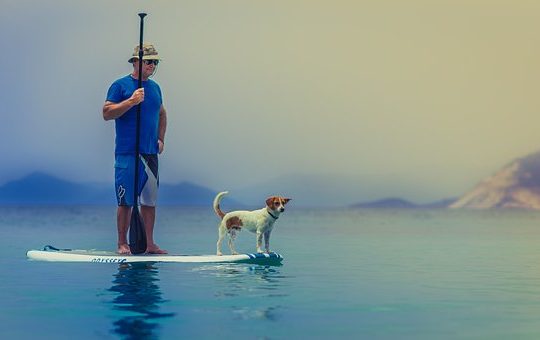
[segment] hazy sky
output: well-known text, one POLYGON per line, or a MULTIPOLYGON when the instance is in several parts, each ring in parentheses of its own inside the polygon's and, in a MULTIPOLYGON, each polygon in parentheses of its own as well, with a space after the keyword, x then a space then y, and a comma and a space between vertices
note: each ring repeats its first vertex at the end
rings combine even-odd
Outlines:
POLYGON ((169 118, 165 152, 161 160, 161 181, 172 183, 188 180, 217 190, 254 185, 279 177, 340 177, 351 183, 351 188, 361 188, 375 182, 379 186, 357 194, 359 198, 373 198, 390 193, 420 201, 459 195, 512 159, 540 150, 539 84, 540 80, 540 1, 429 1, 255 1, 251 0, 135 1, 50 1, 0 0, 1 64, 1 101, 0 148, 3 158, 0 170, 0 184, 38 170, 75 181, 113 182, 114 123, 102 120, 101 110, 109 83, 132 70, 127 60, 138 41, 138 12, 147 11, 145 40, 154 43, 163 59, 155 79, 162 87, 169 118))

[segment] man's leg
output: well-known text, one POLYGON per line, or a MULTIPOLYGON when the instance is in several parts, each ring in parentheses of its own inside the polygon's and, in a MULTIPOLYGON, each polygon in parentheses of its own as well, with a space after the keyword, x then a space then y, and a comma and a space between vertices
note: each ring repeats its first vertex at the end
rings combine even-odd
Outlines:
POLYGON ((129 228, 131 211, 131 207, 127 206, 118 206, 117 213, 117 218, 118 240, 118 248, 117 252, 120 254, 130 254, 130 250, 127 239, 127 232, 129 228))
POLYGON ((147 242, 147 246, 146 253, 163 254, 167 254, 167 251, 160 249, 158 245, 155 244, 153 237, 153 233, 155 221, 156 212, 155 211, 155 207, 151 206, 147 206, 141 205, 141 214, 145 228, 147 242))
POLYGON ((129 227, 131 215, 131 210, 133 195, 133 186, 134 176, 133 172, 134 164, 134 156, 119 154, 115 156, 115 186, 117 202, 118 206, 117 211, 118 250, 116 251, 120 254, 130 254, 130 250, 127 238, 127 234, 129 227))

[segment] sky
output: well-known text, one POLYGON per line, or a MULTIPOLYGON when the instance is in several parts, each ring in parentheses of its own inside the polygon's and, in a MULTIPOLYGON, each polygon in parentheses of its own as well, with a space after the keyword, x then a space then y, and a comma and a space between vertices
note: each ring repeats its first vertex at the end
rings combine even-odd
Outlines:
POLYGON ((539 82, 540 78, 540 2, 483 0, 397 1, 254 1, 250 0, 126 1, 0 0, 0 30, 2 40, 0 98, 1 102, 0 149, 4 158, 0 170, 0 185, 38 170, 72 181, 113 182, 114 123, 102 120, 101 110, 108 87, 115 79, 132 72, 127 60, 138 41, 139 12, 149 13, 145 22, 145 41, 153 43, 163 59, 154 78, 161 86, 169 119, 164 152, 160 160, 161 182, 172 183, 188 181, 216 190, 240 190, 252 187, 271 191, 277 182, 290 187, 290 194, 301 193, 313 200, 358 201, 397 196, 420 202, 458 196, 514 159, 540 150, 539 82))

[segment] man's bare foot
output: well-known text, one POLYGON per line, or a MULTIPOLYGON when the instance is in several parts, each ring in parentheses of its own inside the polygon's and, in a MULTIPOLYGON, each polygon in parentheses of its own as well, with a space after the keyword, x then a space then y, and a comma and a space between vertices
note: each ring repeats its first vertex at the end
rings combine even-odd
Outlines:
POLYGON ((153 244, 155 245, 147 245, 146 253, 149 254, 166 254, 169 253, 165 250, 160 249, 157 245, 153 244))
POLYGON ((125 244, 119 244, 118 247, 117 253, 123 255, 131 255, 131 254, 130 250, 129 245, 125 244))

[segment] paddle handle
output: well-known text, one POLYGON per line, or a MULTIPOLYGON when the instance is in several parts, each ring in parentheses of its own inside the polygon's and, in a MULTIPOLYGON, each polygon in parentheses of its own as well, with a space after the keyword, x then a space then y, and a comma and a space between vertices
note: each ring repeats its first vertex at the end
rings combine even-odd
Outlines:
POLYGON ((145 13, 139 13, 140 20, 140 24, 139 45, 139 49, 138 53, 139 59, 139 67, 138 72, 139 70, 138 84, 138 88, 142 88, 142 76, 141 78, 142 72, 142 60, 144 55, 143 44, 143 40, 144 22, 144 18, 148 15, 145 13))

